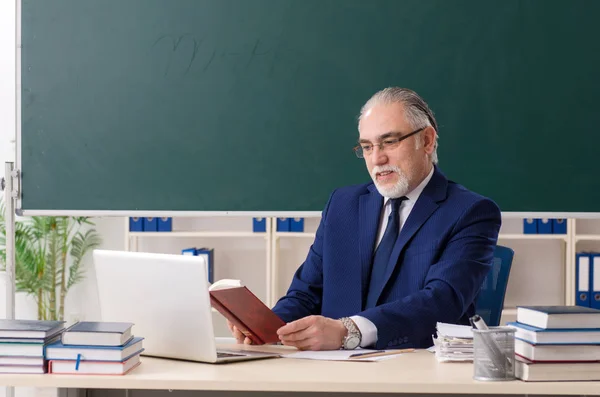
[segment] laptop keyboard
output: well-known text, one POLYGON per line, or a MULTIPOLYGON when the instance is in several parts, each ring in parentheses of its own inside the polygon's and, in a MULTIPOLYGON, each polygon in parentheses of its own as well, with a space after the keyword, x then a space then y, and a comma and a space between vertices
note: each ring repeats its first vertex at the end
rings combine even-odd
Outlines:
POLYGON ((228 353, 224 352, 217 352, 217 358, 235 357, 241 356, 245 356, 245 354, 228 353))

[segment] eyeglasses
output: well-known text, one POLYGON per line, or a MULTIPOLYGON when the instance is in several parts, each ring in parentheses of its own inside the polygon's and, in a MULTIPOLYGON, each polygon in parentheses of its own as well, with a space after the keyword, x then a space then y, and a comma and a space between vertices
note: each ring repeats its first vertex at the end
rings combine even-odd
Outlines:
POLYGON ((381 142, 373 144, 374 143, 362 143, 354 147, 353 149, 355 153, 358 158, 363 158, 371 154, 375 146, 379 147, 380 151, 384 151, 393 149, 397 147, 401 142, 409 137, 418 133, 425 129, 427 127, 423 127, 419 129, 402 136, 390 137, 383 139, 381 142))

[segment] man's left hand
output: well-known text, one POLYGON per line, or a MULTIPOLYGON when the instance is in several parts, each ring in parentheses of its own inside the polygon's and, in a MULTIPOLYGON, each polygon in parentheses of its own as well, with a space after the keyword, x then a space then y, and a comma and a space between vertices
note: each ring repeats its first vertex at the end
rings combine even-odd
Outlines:
POLYGON ((347 330, 340 320, 336 320, 320 316, 308 316, 287 324, 279 329, 277 332, 282 343, 288 346, 293 346, 301 350, 338 350, 342 345, 342 339, 347 334, 347 330))

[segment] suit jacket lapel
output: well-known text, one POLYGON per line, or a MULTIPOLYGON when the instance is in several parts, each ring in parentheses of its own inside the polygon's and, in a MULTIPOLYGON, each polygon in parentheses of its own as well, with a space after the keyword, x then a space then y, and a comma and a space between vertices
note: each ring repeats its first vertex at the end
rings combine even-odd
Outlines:
POLYGON ((374 185, 369 186, 370 192, 359 197, 359 231, 360 235, 359 242, 359 250, 361 269, 361 281, 362 303, 364 306, 366 299, 369 282, 370 269, 372 265, 374 249, 375 245, 383 202, 383 197, 377 191, 374 185))
POLYGON ((384 280, 378 293, 380 295, 392 274, 398 264, 398 258, 406 245, 420 228, 439 206, 438 203, 446 198, 447 188, 448 181, 436 167, 431 179, 423 191, 412 209, 408 218, 402 227, 386 269, 384 280))

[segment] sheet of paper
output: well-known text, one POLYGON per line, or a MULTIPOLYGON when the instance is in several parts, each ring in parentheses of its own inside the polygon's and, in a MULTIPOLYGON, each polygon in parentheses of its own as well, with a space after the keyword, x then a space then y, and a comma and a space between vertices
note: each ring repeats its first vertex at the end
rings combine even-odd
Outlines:
POLYGON ((366 349, 356 349, 354 350, 345 350, 323 351, 303 351, 282 355, 283 358, 320 360, 339 361, 381 361, 399 356, 403 353, 374 357, 360 358, 361 357, 352 358, 351 356, 356 354, 371 353, 379 352, 378 350, 366 349))
POLYGON ((438 322, 436 327, 437 329, 437 334, 449 337, 460 338, 471 339, 473 338, 472 327, 464 325, 460 325, 444 323, 438 322))

